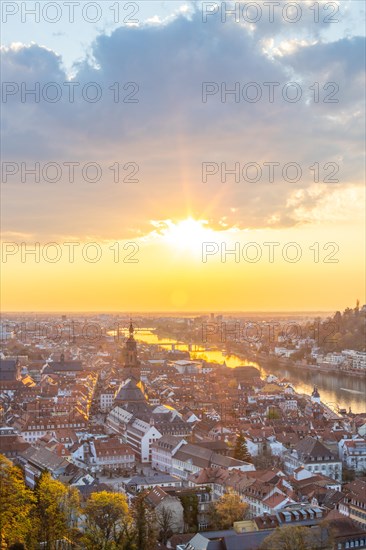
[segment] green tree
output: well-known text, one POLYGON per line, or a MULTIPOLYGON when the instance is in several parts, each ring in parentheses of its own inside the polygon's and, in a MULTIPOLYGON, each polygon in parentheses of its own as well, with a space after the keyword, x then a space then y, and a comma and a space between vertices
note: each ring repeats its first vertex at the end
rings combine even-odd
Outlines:
POLYGON ((269 408, 269 409, 267 417, 270 420, 276 420, 281 418, 281 414, 279 410, 275 408, 269 408))
POLYGON ((31 517, 31 513, 35 506, 35 499, 33 494, 25 485, 23 474, 19 468, 14 466, 12 462, 2 455, 0 455, 0 547, 8 548, 12 545, 19 544, 29 544, 32 538, 33 532, 31 517))
POLYGON ((183 507, 183 515, 186 532, 196 532, 198 529, 198 496, 193 493, 179 496, 183 507))
POLYGON ((239 432, 236 442, 233 455, 235 459, 236 459, 247 462, 252 462, 252 458, 248 450, 246 440, 244 434, 239 432))
POLYGON ((233 493, 225 493, 213 506, 211 517, 211 522, 216 529, 227 529, 231 528, 234 522, 243 520, 247 513, 249 507, 246 503, 242 502, 239 496, 233 493))
POLYGON ((116 548, 123 548, 123 543, 128 541, 128 530, 130 523, 130 516, 127 501, 125 496, 117 493, 110 493, 106 491, 96 493, 92 493, 88 500, 84 511, 86 520, 86 532, 83 541, 86 547, 91 550, 110 550, 116 548))
POLYGON ((44 472, 39 479, 35 489, 35 494, 37 501, 36 508, 34 514, 34 524, 36 528, 38 541, 44 543, 44 548, 48 549, 52 549, 58 540, 70 540, 75 534, 79 511, 79 500, 78 491, 72 488, 68 488, 62 483, 52 478, 49 472, 44 472))
POLYGON ((131 511, 133 527, 132 528, 133 540, 136 550, 155 550, 157 542, 157 538, 156 519, 155 515, 148 507, 145 500, 146 492, 141 492, 132 501, 131 511))

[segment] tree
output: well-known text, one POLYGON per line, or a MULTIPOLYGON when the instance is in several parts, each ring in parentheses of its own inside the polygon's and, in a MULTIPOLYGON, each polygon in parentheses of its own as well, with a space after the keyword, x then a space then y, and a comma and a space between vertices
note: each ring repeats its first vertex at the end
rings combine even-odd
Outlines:
POLYGON ((0 548, 8 548, 13 545, 25 543, 29 543, 32 536, 32 529, 31 514, 35 504, 35 499, 31 491, 25 485, 23 475, 20 469, 12 464, 12 462, 2 455, 0 455, 0 548))
POLYGON ((231 527, 235 521, 239 521, 243 520, 249 508, 247 504, 241 501, 238 495, 231 493, 226 493, 214 504, 213 509, 212 522, 217 529, 227 529, 231 527))
POLYGON ((124 540, 129 538, 127 533, 130 522, 130 516, 127 501, 125 496, 117 493, 112 493, 105 491, 97 493, 92 493, 88 500, 85 508, 86 526, 87 527, 83 542, 88 549, 93 550, 108 550, 122 547, 124 540))
POLYGON ((155 550, 157 541, 156 524, 156 518, 153 512, 148 507, 145 500, 146 492, 140 492, 133 500, 131 510, 133 523, 132 532, 136 550, 155 550))
POLYGON ((262 453, 253 458, 253 464, 255 465, 256 469, 264 469, 272 467, 277 463, 279 462, 279 458, 277 456, 273 455, 272 455, 270 446, 264 446, 262 453))
POLYGON ((269 407, 267 418, 270 420, 276 420, 281 418, 281 414, 279 410, 276 408, 269 407))
POLYGON ((268 536, 264 540, 259 550, 329 550, 333 547, 329 538, 326 530, 320 528, 314 529, 302 526, 287 526, 283 527, 279 527, 268 536))
POLYGON ((157 519, 157 522, 159 530, 159 540, 166 546, 167 541, 173 533, 175 528, 175 524, 174 517, 175 516, 174 511, 164 506, 158 511, 156 515, 157 519))
POLYGON ((198 509, 199 503, 197 494, 193 493, 189 494, 180 495, 179 498, 182 504, 183 508, 183 516, 185 527, 186 532, 196 532, 198 529, 198 509))
POLYGON ((34 523, 36 528, 38 541, 44 543, 44 548, 52 548, 56 541, 65 539, 70 540, 74 533, 78 518, 79 510, 79 495, 77 490, 73 488, 68 488, 62 483, 52 478, 49 472, 43 472, 35 488, 35 493, 37 501, 36 508, 34 512, 34 523))
POLYGON ((247 462, 252 462, 252 458, 248 450, 246 441, 245 437, 242 432, 238 434, 236 442, 233 455, 235 459, 236 459, 247 462))
POLYGON ((343 467, 342 472, 342 478, 343 482, 347 482, 354 481, 355 479, 355 474, 356 474, 354 469, 350 469, 346 467, 343 467))

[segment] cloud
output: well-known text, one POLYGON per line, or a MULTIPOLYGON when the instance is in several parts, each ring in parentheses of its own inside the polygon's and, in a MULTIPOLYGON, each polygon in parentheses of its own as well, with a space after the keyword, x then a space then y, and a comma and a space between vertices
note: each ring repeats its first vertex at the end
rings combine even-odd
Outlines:
MULTIPOLYGON (((330 171, 323 168, 326 163, 338 163, 341 187, 352 188, 361 185, 363 178, 363 99, 362 82, 364 37, 347 38, 328 43, 309 37, 271 57, 263 52, 263 44, 270 34, 265 26, 253 32, 244 26, 215 19, 204 25, 200 12, 180 14, 161 24, 117 28, 110 36, 101 34, 92 45, 92 55, 74 67, 75 78, 69 82, 60 56, 44 47, 34 44, 3 49, 3 80, 33 87, 37 81, 42 91, 49 82, 56 83, 63 93, 59 102, 20 100, 20 94, 10 96, 4 105, 3 140, 3 159, 27 164, 78 161, 82 165, 96 161, 103 169, 101 181, 94 183, 83 181, 79 169, 75 183, 68 182, 66 169, 58 183, 19 183, 15 177, 3 185, 5 226, 7 230, 35 234, 97 235, 101 238, 126 238, 151 231, 148 220, 181 219, 188 215, 209 220, 214 228, 237 226, 242 227, 290 226, 309 221, 306 212, 309 205, 307 190, 314 182, 310 167, 319 161, 322 178, 330 171), (266 172, 263 162, 278 162, 280 174, 286 163, 295 162, 302 167, 302 179, 292 183, 278 176, 274 183, 241 181, 237 184, 231 176, 223 184, 219 174, 202 183, 203 162, 226 163, 229 168, 239 161, 241 172, 244 165, 255 162, 266 172), (241 98, 237 103, 229 93, 226 102, 221 101, 220 92, 202 102, 202 82, 214 82, 232 89, 239 83, 241 95, 246 83, 256 82, 264 95, 254 104, 241 98), (111 167, 115 162, 139 164, 138 183, 114 182, 111 167), (286 83, 295 80, 301 85, 302 97, 296 104, 285 101, 281 93, 286 83), (80 96, 90 83, 97 83, 103 93, 99 102, 88 102, 80 96), (335 89, 323 89, 325 82, 335 82, 340 89, 335 94, 340 103, 323 103, 324 97, 335 89), (265 82, 277 82, 275 101, 269 104, 265 82), (120 97, 138 98, 138 103, 114 102, 116 83, 120 84, 120 97), (319 82, 320 102, 314 104, 314 82, 319 82), (75 103, 68 102, 68 91, 75 83, 75 103), (301 204, 290 201, 298 191, 301 204)), ((311 210, 323 201, 323 193, 332 195, 333 191, 325 183, 322 195, 312 197, 311 210)), ((331 216, 327 206, 323 216, 331 216)))

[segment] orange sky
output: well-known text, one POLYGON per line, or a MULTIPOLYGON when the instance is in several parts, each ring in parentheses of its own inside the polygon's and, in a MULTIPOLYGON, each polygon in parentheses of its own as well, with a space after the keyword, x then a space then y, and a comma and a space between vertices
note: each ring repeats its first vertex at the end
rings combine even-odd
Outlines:
POLYGON ((138 311, 259 310, 266 311, 323 310, 330 311, 353 305, 358 297, 364 303, 363 257, 358 225, 339 227, 336 233, 332 227, 310 226, 284 230, 216 231, 209 229, 205 223, 190 219, 176 223, 165 224, 165 228, 133 241, 105 242, 93 244, 90 240, 73 247, 74 261, 70 263, 72 246, 43 244, 38 247, 39 258, 30 252, 33 245, 14 247, 3 243, 3 253, 2 309, 9 311, 138 311))
POLYGON ((86 25, 79 13, 74 22, 22 24, 19 13, 9 18, 1 51, 3 80, 13 84, 2 106, 2 152, 6 178, 1 181, 2 234, 1 267, 1 308, 6 311, 332 311, 355 305, 356 299, 365 304, 364 84, 365 44, 361 2, 337 2, 338 23, 327 24, 327 0, 319 1, 320 20, 315 22, 312 1, 303 2, 301 19, 290 23, 279 8, 274 23, 263 18, 253 24, 217 13, 203 19, 199 2, 142 2, 136 25, 110 20, 111 10, 106 8, 98 25, 86 25), (101 92, 96 102, 83 92, 91 86, 101 92), (51 87, 62 95, 55 101, 43 92, 51 87), (39 242, 38 258, 26 252, 25 247, 34 248, 39 242), (42 89, 38 98, 21 90, 42 89), (275 165, 274 178, 268 176, 268 165, 275 165), (66 94, 73 84, 74 102, 66 94))

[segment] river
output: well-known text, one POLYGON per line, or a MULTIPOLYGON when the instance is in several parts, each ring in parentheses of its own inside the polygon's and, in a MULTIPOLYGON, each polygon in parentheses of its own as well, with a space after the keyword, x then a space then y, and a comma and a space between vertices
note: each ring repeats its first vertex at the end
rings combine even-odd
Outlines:
MULTIPOLYGON (((239 366, 251 365, 257 367, 260 371, 262 377, 272 373, 282 378, 288 379, 298 393, 311 394, 315 384, 318 388, 319 393, 322 402, 328 405, 331 409, 335 410, 337 405, 341 408, 351 409, 353 413, 361 413, 366 412, 365 395, 366 397, 366 378, 359 378, 348 376, 344 374, 316 373, 307 371, 300 368, 272 367, 269 369, 253 361, 241 358, 235 355, 226 356, 220 350, 204 349, 201 346, 200 351, 192 351, 191 354, 195 360, 203 358, 209 362, 224 363, 231 368, 239 366)), ((164 343, 163 347, 170 348, 173 343, 176 349, 188 350, 188 344, 177 344, 176 340, 164 337, 160 338, 150 329, 139 329, 136 334, 136 340, 149 344, 156 344, 160 345, 164 343)))

